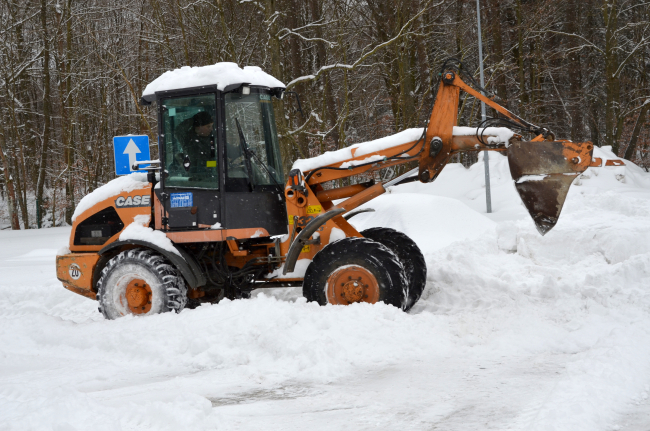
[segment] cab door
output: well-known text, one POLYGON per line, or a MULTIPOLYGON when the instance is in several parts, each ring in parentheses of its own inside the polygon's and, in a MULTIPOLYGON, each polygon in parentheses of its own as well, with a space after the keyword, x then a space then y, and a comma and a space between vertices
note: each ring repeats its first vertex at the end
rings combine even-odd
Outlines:
POLYGON ((228 229, 263 228, 271 235, 283 235, 287 233, 287 214, 284 193, 284 179, 271 95, 268 89, 251 87, 245 93, 242 88, 223 94, 223 122, 222 139, 224 151, 224 227, 228 229))
POLYGON ((217 135, 217 127, 220 111, 216 92, 159 98, 160 152, 164 173, 155 192, 167 215, 167 228, 171 230, 183 230, 202 229, 219 226, 222 220, 221 207, 221 190, 219 178, 219 153, 217 135))

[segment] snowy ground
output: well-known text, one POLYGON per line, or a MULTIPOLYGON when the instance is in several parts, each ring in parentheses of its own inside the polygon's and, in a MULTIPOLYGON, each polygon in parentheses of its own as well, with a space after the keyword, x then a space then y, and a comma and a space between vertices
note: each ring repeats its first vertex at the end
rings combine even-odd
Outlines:
POLYGON ((351 219, 360 229, 383 224, 406 232, 420 245, 428 263, 428 283, 423 298, 409 314, 382 304, 320 307, 300 299, 300 288, 259 292, 252 300, 230 301, 180 313, 105 321, 97 311, 96 303, 64 290, 54 275, 54 252, 68 241, 68 227, 18 232, 0 231, 0 424, 1 430, 317 430, 321 429, 450 430, 649 430, 650 422, 650 175, 633 166, 592 169, 572 188, 559 224, 546 237, 540 237, 517 197, 503 156, 491 157, 494 214, 485 215, 482 161, 468 170, 449 164, 435 183, 428 185, 414 183, 401 186, 367 204, 377 210, 351 219))

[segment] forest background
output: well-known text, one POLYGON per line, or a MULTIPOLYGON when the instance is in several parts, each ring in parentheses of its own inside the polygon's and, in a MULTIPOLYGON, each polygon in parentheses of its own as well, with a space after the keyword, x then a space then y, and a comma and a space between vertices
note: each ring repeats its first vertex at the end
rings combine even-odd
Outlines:
MULTIPOLYGON (((163 72, 186 65, 199 66, 225 61, 260 66, 300 94, 304 118, 297 110, 295 97, 274 103, 285 166, 296 160, 425 124, 434 99, 441 65, 449 56, 462 60, 468 73, 478 76, 478 46, 476 0, 0 0, 0 218, 14 229, 69 223, 76 204, 84 195, 114 177, 112 136, 147 133, 153 143, 157 142, 155 108, 137 105, 144 87, 163 72)), ((639 0, 481 0, 482 34, 487 89, 497 95, 504 106, 532 122, 551 128, 558 136, 576 141, 589 140, 599 146, 611 145, 614 152, 650 170, 650 2, 639 0)), ((480 107, 474 98, 461 98, 459 124, 476 126, 480 121, 480 107)), ((476 160, 475 155, 456 160, 468 165, 476 160)))

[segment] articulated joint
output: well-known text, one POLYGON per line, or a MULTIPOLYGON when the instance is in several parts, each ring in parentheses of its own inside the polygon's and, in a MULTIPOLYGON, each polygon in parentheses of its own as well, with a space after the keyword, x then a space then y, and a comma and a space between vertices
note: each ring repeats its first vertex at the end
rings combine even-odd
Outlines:
POLYGON ((431 141, 430 143, 429 154, 430 157, 435 158, 443 148, 443 143, 441 138, 437 136, 435 136, 431 141))
POLYGON ((442 81, 447 85, 452 85, 456 76, 454 72, 450 71, 445 71, 442 77, 442 81))
MULTIPOLYGON (((292 191, 296 191, 301 193, 306 196, 308 195, 308 191, 305 185, 303 176, 301 171, 297 169, 294 169, 289 172, 288 177, 288 188, 292 191)), ((287 197, 293 197, 293 193, 292 195, 287 197)))

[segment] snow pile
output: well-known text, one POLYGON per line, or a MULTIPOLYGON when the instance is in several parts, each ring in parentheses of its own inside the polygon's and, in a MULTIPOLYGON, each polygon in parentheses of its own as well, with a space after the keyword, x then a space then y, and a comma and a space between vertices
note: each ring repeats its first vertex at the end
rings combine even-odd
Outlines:
POLYGON ((266 73, 260 68, 256 66, 246 66, 242 69, 236 63, 226 62, 223 62, 212 65, 197 67, 186 66, 166 72, 147 85, 143 93, 143 97, 153 95, 157 92, 178 89, 212 85, 216 85, 218 89, 223 91, 228 85, 235 84, 248 84, 273 88, 285 88, 285 85, 277 79, 266 73))
POLYGON ((134 173, 127 175, 118 177, 114 179, 85 196, 78 204, 72 217, 73 223, 77 217, 95 205, 111 197, 124 192, 128 193, 134 190, 146 188, 151 184, 147 180, 146 173, 134 173))
POLYGON ((155 230, 149 227, 150 219, 150 215, 138 215, 134 217, 134 221, 123 230, 119 237, 119 241, 134 240, 138 240, 145 241, 177 255, 182 256, 168 237, 161 231, 155 230))
POLYGON ((359 230, 384 226, 390 227, 406 234, 414 240, 423 251, 432 252, 443 248, 456 241, 476 239, 488 232, 493 232, 497 224, 455 199, 436 196, 411 193, 400 193, 396 195, 388 193, 376 198, 364 205, 359 209, 371 208, 376 211, 358 214, 349 220, 359 230))

